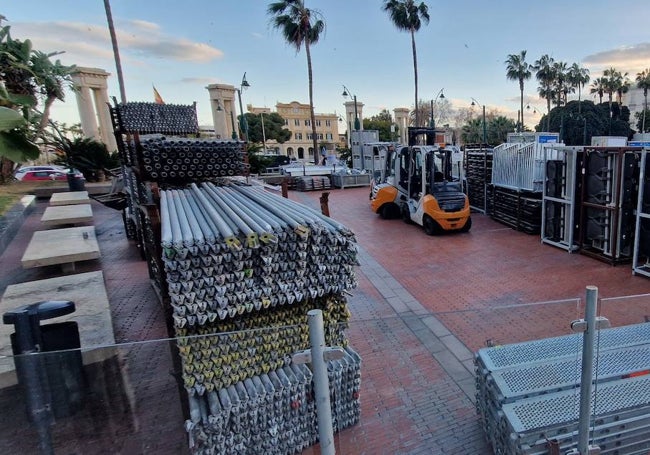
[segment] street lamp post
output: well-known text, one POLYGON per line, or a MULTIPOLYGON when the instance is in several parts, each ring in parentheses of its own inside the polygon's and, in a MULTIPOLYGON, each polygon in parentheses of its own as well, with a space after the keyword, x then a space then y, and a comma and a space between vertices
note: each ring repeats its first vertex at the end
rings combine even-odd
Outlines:
POLYGON ((239 105, 240 109, 240 127, 244 141, 248 141, 248 125, 244 114, 241 97, 241 92, 246 88, 250 87, 250 85, 246 79, 246 71, 243 75, 241 83, 239 88, 235 88, 238 94, 239 105))
POLYGON ((485 105, 483 105, 473 98, 472 99, 471 97, 472 101, 471 105, 473 106, 477 105, 482 106, 482 111, 483 131, 483 145, 487 145, 487 141, 486 122, 486 114, 485 105))
POLYGON ((434 103, 437 103, 438 98, 443 99, 445 98, 443 91, 444 89, 443 87, 438 93, 435 98, 431 100, 431 112, 430 125, 428 125, 432 128, 435 128, 434 111, 434 103))
MULTIPOLYGON (((355 117, 354 124, 354 131, 359 131, 360 127, 360 123, 358 115, 357 100, 357 96, 352 94, 350 90, 344 85, 343 86, 344 90, 342 96, 346 98, 350 95, 353 99, 354 105, 354 113, 355 117)), ((351 133, 348 131, 349 140, 349 144, 351 148, 352 142, 351 133)), ((348 128, 352 125, 348 125, 348 128)))

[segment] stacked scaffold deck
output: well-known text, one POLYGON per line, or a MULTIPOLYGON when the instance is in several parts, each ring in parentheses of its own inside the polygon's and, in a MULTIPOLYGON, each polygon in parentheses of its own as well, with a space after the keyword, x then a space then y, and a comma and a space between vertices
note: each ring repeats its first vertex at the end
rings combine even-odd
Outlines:
MULTIPOLYGON (((576 334, 522 343, 481 349, 476 356, 477 410, 487 437, 496 454, 548 454, 551 443, 558 446, 563 454, 576 447, 579 415, 582 335, 576 334)), ((624 454, 647 453, 650 448, 650 350, 650 323, 601 330, 597 337, 599 356, 594 362, 593 376, 596 382, 592 396, 593 421, 591 443, 599 446, 603 454, 624 454)))

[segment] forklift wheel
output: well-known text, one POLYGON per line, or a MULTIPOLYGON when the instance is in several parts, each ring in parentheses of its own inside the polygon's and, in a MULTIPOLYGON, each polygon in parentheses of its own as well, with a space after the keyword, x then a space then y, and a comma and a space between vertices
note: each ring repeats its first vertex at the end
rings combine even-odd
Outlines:
POLYGON ((389 204, 385 204, 380 207, 380 208, 378 212, 381 218, 384 219, 388 219, 392 218, 392 212, 391 208, 389 204))
POLYGON ((430 236, 440 234, 442 230, 439 224, 433 220, 430 216, 426 215, 423 218, 423 227, 426 234, 430 236))
POLYGON ((410 212, 409 211, 408 206, 404 205, 401 208, 401 216, 403 221, 407 224, 413 224, 413 222, 410 216, 410 212))
POLYGON ((469 217, 463 227, 460 231, 464 233, 467 233, 471 229, 472 223, 471 217, 469 217))

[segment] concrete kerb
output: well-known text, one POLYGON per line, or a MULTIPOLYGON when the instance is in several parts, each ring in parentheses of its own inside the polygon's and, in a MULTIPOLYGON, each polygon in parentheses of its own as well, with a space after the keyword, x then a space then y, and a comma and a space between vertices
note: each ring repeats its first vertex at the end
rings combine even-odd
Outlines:
POLYGON ((27 195, 22 197, 20 201, 15 204, 2 216, 0 218, 0 254, 2 254, 13 239, 27 217, 31 214, 35 207, 36 196, 32 195, 27 195))
POLYGON ((433 315, 416 300, 413 296, 361 247, 357 246, 361 270, 375 288, 379 291, 401 320, 407 326, 441 366, 450 377, 473 403, 475 399, 475 391, 473 362, 474 354, 433 315))

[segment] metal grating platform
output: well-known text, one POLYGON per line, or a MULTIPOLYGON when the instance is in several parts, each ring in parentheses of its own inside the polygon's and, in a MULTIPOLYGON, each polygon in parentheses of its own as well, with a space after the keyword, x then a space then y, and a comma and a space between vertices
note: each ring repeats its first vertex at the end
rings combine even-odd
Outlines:
MULTIPOLYGON (((477 359, 490 371, 522 365, 529 365, 535 362, 544 362, 569 356, 575 356, 576 346, 580 347, 582 338, 580 334, 573 334, 563 336, 514 344, 480 349, 477 354, 477 359)), ((650 322, 628 326, 601 330, 599 336, 600 350, 638 345, 650 342, 650 322)))

